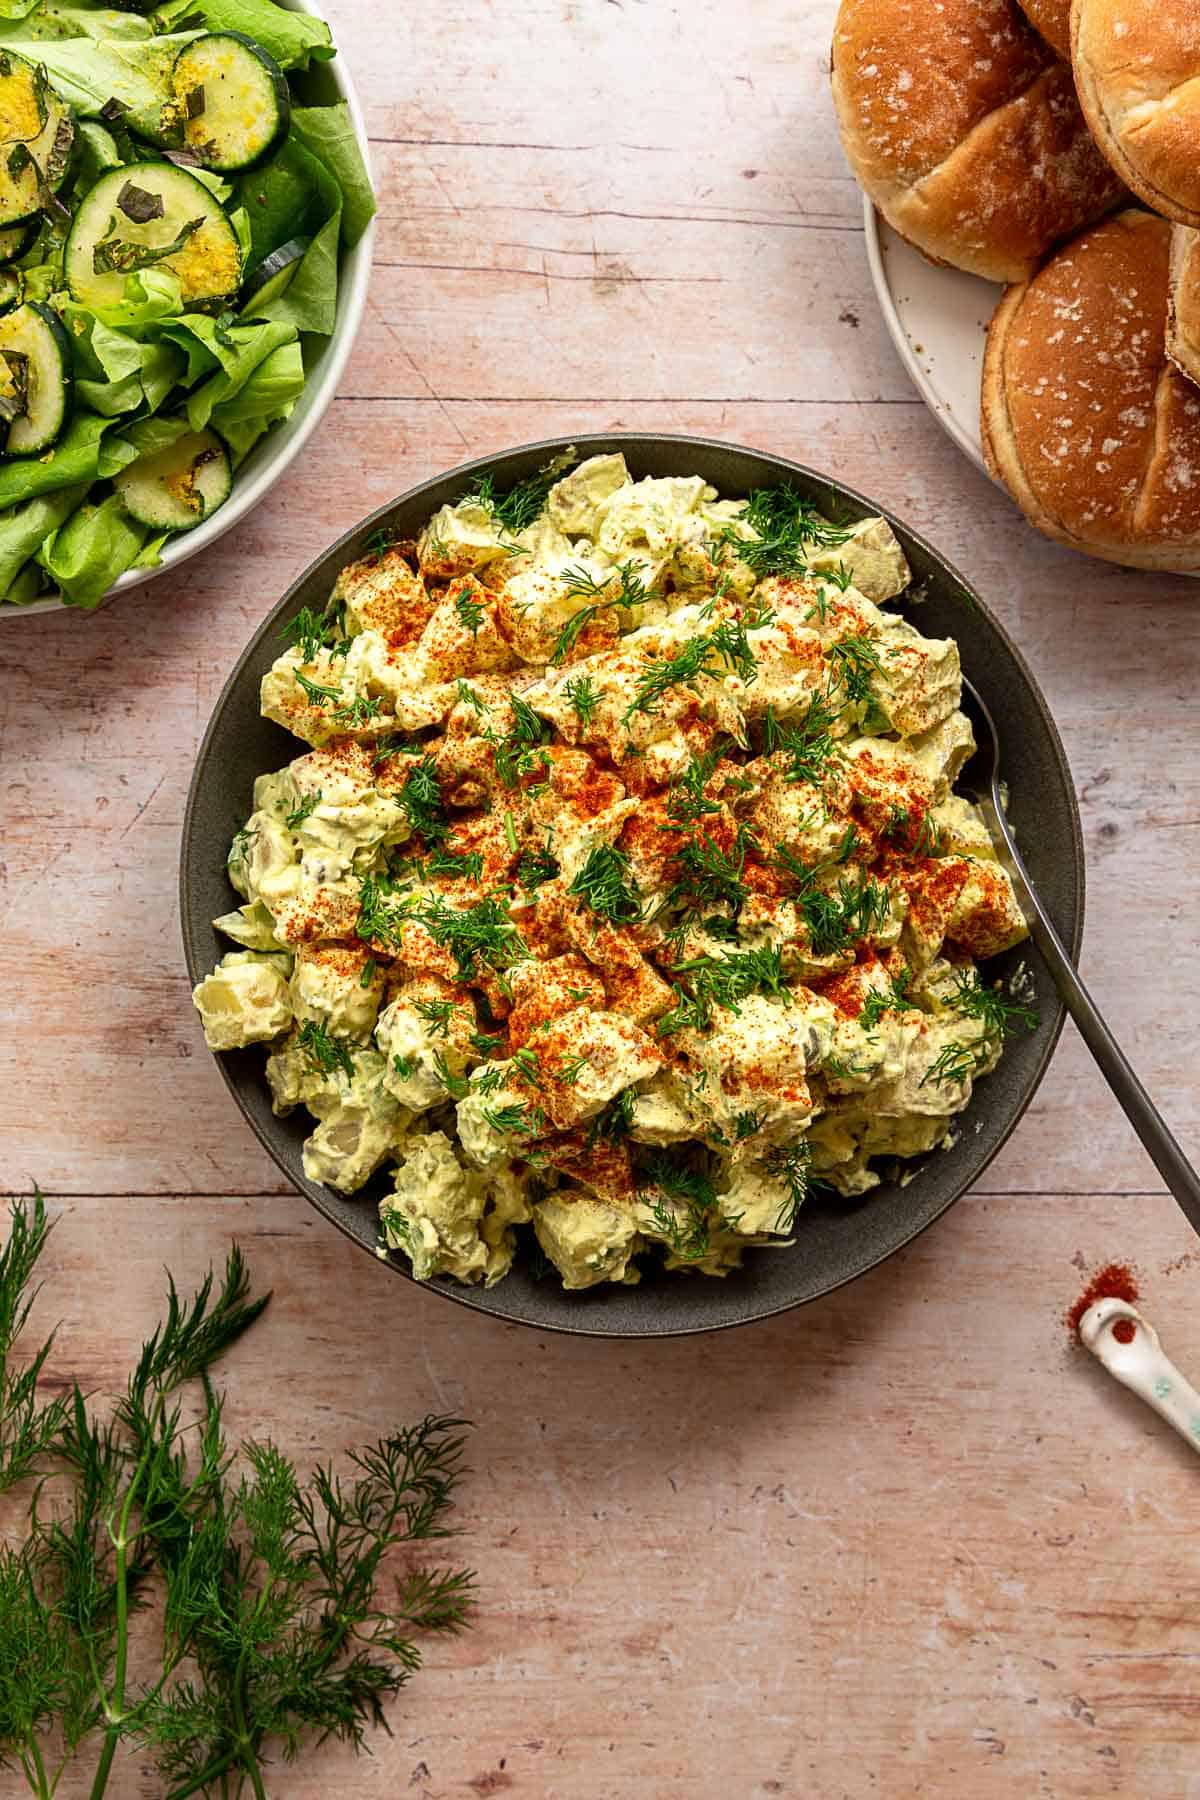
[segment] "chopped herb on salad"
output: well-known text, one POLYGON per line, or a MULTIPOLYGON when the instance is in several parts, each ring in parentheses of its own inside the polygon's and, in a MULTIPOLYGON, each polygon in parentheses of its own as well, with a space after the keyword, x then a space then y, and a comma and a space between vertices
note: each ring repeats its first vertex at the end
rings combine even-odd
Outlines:
POLYGON ((170 0, 152 9, 116 12, 86 0, 2 0, 0 23, 0 605, 20 605, 56 589, 69 604, 92 608, 126 569, 156 567, 168 538, 202 524, 229 498, 238 468, 263 434, 289 416, 304 388, 307 345, 333 332, 341 251, 357 243, 375 210, 370 180, 344 103, 310 104, 304 74, 335 53, 325 23, 265 0, 170 0))

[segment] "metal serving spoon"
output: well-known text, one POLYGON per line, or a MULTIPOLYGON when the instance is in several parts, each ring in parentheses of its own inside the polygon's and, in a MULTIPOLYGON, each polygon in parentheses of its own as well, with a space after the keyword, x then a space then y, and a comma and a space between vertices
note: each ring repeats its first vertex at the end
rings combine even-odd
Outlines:
POLYGON ((964 676, 963 689, 972 710, 981 755, 990 757, 987 788, 974 796, 999 854, 1015 886, 1030 925, 1031 937, 1049 969, 1059 993, 1086 1044, 1146 1150, 1195 1231, 1200 1234, 1200 1179, 1126 1058, 1083 983, 1060 936, 1036 890, 1005 816, 1000 786, 1000 745, 997 727, 979 691, 964 676))

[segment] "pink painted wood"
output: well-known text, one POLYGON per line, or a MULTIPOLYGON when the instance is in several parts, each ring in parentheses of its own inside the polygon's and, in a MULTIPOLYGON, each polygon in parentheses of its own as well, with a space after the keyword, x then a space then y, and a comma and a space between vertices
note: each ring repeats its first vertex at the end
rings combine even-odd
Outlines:
MULTIPOLYGON (((889 1267, 808 1312, 733 1336, 641 1348, 553 1340, 488 1324, 391 1280, 288 1193, 230 1103, 192 1017, 178 939, 174 880, 181 809, 194 751, 220 683, 253 624, 304 564, 371 506, 465 457, 535 437, 613 426, 697 430, 802 457, 879 496, 962 563, 1017 633, 1057 713, 1079 785, 1091 868, 1087 976, 1184 1143, 1200 1150, 1197 1071, 1200 614, 1193 585, 1089 563, 1044 544, 955 452, 909 388, 873 307, 855 190, 837 148, 825 77, 834 0, 508 0, 361 6, 330 0, 329 12, 369 111, 382 217, 370 311, 338 399, 296 473, 217 549, 95 619, 55 615, 4 628, 0 706, 4 1186, 40 1181, 60 1213, 43 1312, 66 1320, 55 1363, 90 1386, 117 1380, 158 1306, 161 1264, 191 1280, 238 1235, 275 1304, 227 1369, 234 1429, 273 1437, 303 1459, 340 1451, 431 1408, 477 1419, 461 1551, 482 1576, 476 1630, 431 1654, 369 1762, 330 1749, 275 1784, 293 1800, 358 1796, 874 1796, 1200 1796, 1200 1586, 1194 1458, 1067 1342, 1059 1319, 1088 1266, 1120 1255, 1141 1266, 1147 1310, 1184 1369, 1200 1370, 1196 1246, 1073 1036, 984 1189, 889 1267)), ((131 1764, 120 1793, 155 1792, 131 1764)))

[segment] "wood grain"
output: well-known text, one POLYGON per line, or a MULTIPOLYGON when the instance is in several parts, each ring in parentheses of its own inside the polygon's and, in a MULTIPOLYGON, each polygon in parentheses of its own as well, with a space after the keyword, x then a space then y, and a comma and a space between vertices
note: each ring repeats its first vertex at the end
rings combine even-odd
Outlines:
MULTIPOLYGON (((767 1796, 1200 1796, 1195 1461, 1067 1345, 1058 1318, 1092 1263, 1134 1255, 1169 1350, 1200 1367, 1192 1240, 1077 1041, 1069 1034, 1031 1112, 976 1194, 901 1259, 808 1312, 741 1334, 649 1347, 560 1342, 488 1323, 391 1278, 306 1211, 242 1125, 205 1050, 187 998, 174 893, 181 812, 196 745, 235 653, 287 583, 362 513, 459 460, 537 437, 613 428, 694 431, 800 457, 873 494, 929 536, 971 576, 1018 637, 1059 719, 1083 807, 1091 880, 1085 972, 1184 1143, 1200 1148, 1197 1071, 1200 614, 1194 584, 1103 567, 1043 543, 951 446, 911 391, 873 306, 857 198, 836 145, 825 75, 834 1, 519 0, 361 7, 330 0, 329 13, 364 94, 380 191, 381 223, 369 312, 338 397, 297 471, 213 551, 93 619, 54 615, 5 626, 0 637, 2 1186, 40 1181, 63 1209, 46 1308, 67 1314, 59 1365, 91 1384, 116 1380, 156 1308, 160 1265, 194 1276, 238 1233, 277 1299, 230 1369, 234 1424, 309 1457, 339 1450, 429 1408, 463 1409, 480 1422, 463 1520, 483 1585, 478 1629, 432 1655, 371 1762, 329 1753, 277 1785, 287 1795, 767 1796)), ((156 1790, 130 1770, 121 1794, 156 1790)))

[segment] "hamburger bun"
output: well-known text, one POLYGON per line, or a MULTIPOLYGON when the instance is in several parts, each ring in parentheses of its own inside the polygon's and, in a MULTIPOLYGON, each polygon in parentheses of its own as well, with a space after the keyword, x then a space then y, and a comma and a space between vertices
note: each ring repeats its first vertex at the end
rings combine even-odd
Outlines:
POLYGON ((989 468, 1011 493, 1028 519, 1046 536, 1104 560, 1136 566, 1179 571, 1200 570, 1200 392, 1169 363, 1165 346, 1170 272, 1171 226, 1149 213, 1128 209, 1083 234, 1059 252, 1032 281, 1009 289, 991 323, 985 359, 982 406, 984 448, 989 468))
POLYGON ((1070 60, 1070 24, 1071 0, 1018 0, 1023 11, 1045 41, 1064 59, 1070 60))
POLYGON ((833 88, 844 150, 858 181, 894 229, 931 258, 997 281, 1027 280, 1051 246, 1111 209, 1123 189, 1092 142, 1077 104, 1071 74, 1029 25, 1012 0, 842 0, 833 42, 833 88))
POLYGON ((1172 233, 1170 290, 1168 314, 1167 351, 1174 364, 1195 383, 1200 384, 1200 233, 1187 226, 1175 225, 1172 233))
POLYGON ((1072 11, 1072 60, 1080 104, 1098 144, 1125 184, 1151 208, 1180 223, 1200 226, 1200 7, 1195 0, 1074 0, 1072 11))

